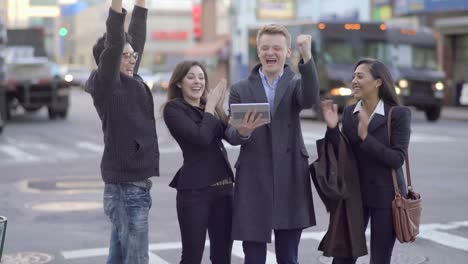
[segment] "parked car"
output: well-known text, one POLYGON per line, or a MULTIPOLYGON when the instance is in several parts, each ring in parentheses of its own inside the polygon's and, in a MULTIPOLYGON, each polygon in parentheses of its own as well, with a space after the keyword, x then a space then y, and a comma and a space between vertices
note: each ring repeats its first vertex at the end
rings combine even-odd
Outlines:
POLYGON ((153 72, 147 68, 139 68, 137 73, 143 80, 146 83, 150 90, 153 90, 155 86, 154 87, 155 81, 155 76, 154 72, 153 72))
POLYGON ((162 92, 166 92, 168 88, 170 79, 172 75, 172 72, 157 72, 155 76, 155 89, 153 89, 153 92, 157 91, 162 92))
POLYGON ((50 119, 54 119, 58 117, 62 118, 66 118, 68 113, 69 105, 70 84, 62 77, 59 65, 44 57, 33 57, 18 59, 13 62, 6 65, 6 69, 7 83, 5 87, 6 105, 6 120, 10 119, 12 111, 21 105, 27 112, 35 112, 44 107, 48 107, 48 115, 50 119))

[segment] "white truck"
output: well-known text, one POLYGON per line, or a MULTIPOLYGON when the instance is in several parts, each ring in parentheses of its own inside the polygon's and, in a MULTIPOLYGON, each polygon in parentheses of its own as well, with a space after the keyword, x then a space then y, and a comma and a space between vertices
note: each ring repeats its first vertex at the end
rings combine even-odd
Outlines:
POLYGON ((65 80, 63 74, 61 73, 59 65, 51 61, 45 57, 36 57, 32 56, 33 47, 9 47, 4 55, 6 63, 6 74, 5 97, 7 106, 6 113, 6 118, 10 119, 13 111, 20 106, 27 112, 34 112, 43 107, 47 107, 49 119, 54 119, 58 117, 63 118, 67 117, 69 106, 70 83, 65 80))

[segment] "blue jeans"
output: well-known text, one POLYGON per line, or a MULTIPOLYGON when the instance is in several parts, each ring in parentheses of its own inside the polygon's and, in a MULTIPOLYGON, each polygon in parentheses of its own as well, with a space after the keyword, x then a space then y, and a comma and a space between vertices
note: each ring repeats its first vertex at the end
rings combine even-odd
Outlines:
POLYGON ((119 184, 105 184, 104 195, 104 213, 108 216, 112 223, 112 229, 107 264, 147 264, 149 260, 148 257, 148 216, 152 201, 150 194, 150 184, 146 187, 142 187, 129 183, 123 183, 119 184))

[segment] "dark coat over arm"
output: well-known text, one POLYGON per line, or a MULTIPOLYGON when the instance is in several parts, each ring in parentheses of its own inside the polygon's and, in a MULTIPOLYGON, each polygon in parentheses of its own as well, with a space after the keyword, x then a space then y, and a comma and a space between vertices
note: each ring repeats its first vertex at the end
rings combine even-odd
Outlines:
POLYGON ((362 204, 358 168, 354 155, 346 139, 341 133, 337 132, 336 134, 328 133, 325 139, 317 140, 318 159, 310 165, 311 176, 318 193, 330 214, 330 219, 328 229, 326 234, 319 245, 319 250, 323 251, 325 256, 333 257, 352 258, 356 258, 367 254, 362 204))

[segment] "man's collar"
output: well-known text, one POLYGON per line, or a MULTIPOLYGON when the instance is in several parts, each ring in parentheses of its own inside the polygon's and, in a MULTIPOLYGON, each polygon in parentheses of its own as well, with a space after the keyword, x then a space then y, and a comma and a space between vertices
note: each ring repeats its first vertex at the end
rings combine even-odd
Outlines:
MULTIPOLYGON (((258 71, 260 75, 261 78, 268 81, 268 79, 266 75, 262 72, 262 67, 259 67, 258 71)), ((284 73, 284 67, 283 69, 279 74, 274 80, 274 82, 280 79, 284 73)))

